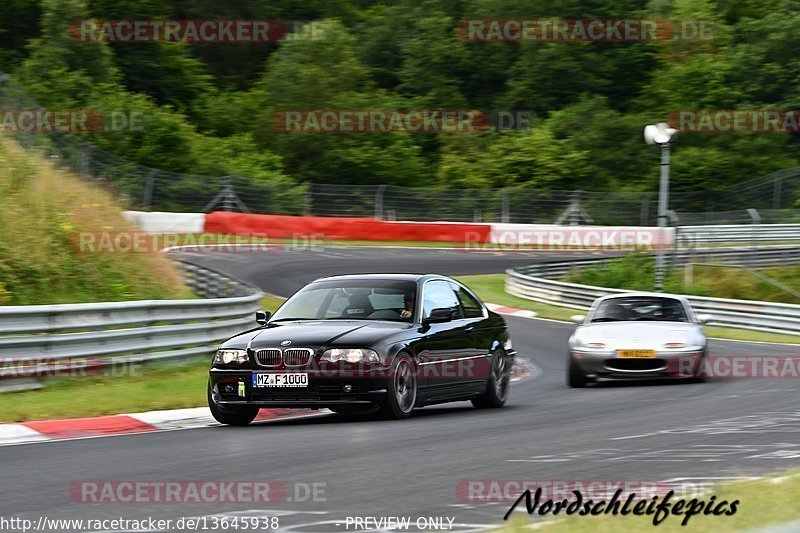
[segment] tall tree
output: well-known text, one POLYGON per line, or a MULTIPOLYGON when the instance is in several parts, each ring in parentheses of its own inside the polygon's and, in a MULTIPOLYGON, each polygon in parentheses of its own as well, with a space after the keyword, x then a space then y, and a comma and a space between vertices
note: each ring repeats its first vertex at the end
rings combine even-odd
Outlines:
POLYGON ((19 68, 18 79, 43 105, 80 106, 99 89, 115 83, 119 80, 119 74, 113 62, 112 52, 105 42, 82 42, 71 37, 69 30, 70 24, 88 18, 88 10, 84 0, 42 0, 43 11, 40 36, 32 41, 29 47, 29 56, 19 68))

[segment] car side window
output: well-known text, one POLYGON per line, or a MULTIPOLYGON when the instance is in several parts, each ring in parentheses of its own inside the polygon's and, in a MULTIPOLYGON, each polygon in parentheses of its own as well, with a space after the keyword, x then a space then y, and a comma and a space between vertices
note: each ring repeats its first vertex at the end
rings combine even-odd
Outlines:
POLYGON ((463 309, 464 318, 478 318, 483 317, 483 309, 480 303, 466 290, 458 284, 451 284, 463 309))
POLYGON ((442 308, 449 308, 453 310, 453 319, 463 318, 460 305, 457 297, 447 281, 439 280, 435 280, 425 284, 424 288, 423 303, 423 316, 428 317, 433 309, 442 308))

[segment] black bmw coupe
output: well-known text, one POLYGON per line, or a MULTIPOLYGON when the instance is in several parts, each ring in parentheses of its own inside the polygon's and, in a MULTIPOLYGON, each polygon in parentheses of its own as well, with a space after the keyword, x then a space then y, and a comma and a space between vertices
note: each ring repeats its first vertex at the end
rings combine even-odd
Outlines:
POLYGON ((374 274, 326 277, 310 283, 287 300, 272 317, 265 310, 257 313, 258 328, 236 335, 218 347, 210 371, 207 400, 214 418, 225 425, 246 425, 254 419, 260 407, 327 408, 339 414, 379 413, 386 418, 401 419, 410 416, 415 407, 454 401, 471 400, 476 408, 503 407, 509 395, 511 369, 515 355, 504 318, 488 309, 473 292, 457 281, 441 275, 397 274, 374 274))

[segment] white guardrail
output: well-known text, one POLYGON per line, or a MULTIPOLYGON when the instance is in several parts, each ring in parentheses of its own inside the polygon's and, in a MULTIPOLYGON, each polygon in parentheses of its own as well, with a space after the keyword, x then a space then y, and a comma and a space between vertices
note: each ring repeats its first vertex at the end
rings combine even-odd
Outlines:
MULTIPOLYGON (((595 299, 608 294, 628 292, 624 290, 584 285, 559 281, 551 278, 563 275, 571 270, 613 261, 620 258, 599 258, 563 262, 543 263, 508 269, 505 288, 507 293, 526 299, 558 306, 583 310, 587 310, 595 299)), ((755 301, 692 296, 687 296, 696 312, 712 315, 711 325, 778 333, 800 335, 800 305, 755 301)), ((779 265, 800 261, 800 249, 787 247, 771 247, 766 249, 743 250, 707 249, 690 252, 680 251, 676 253, 675 262, 711 262, 749 266, 779 265)))
POLYGON ((714 225, 680 226, 676 227, 676 238, 678 242, 685 245, 700 244, 729 243, 800 242, 800 224, 745 224, 743 225, 714 225))
MULTIPOLYGON (((11 306, 0 307, 0 379, 46 377, 50 371, 62 374, 81 369, 163 360, 173 360, 211 354, 219 342, 245 329, 255 326, 255 311, 259 309, 262 295, 256 288, 208 268, 180 260, 186 282, 203 299, 138 301, 55 305, 11 306)), ((0 389, 10 389, 5 383, 0 389)))

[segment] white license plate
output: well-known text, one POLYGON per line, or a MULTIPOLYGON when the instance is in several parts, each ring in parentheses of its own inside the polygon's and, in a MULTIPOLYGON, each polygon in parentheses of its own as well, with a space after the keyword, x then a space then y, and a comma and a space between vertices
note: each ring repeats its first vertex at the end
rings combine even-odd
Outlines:
POLYGON ((252 376, 252 385, 254 388, 277 387, 308 387, 308 373, 254 373, 252 376))

